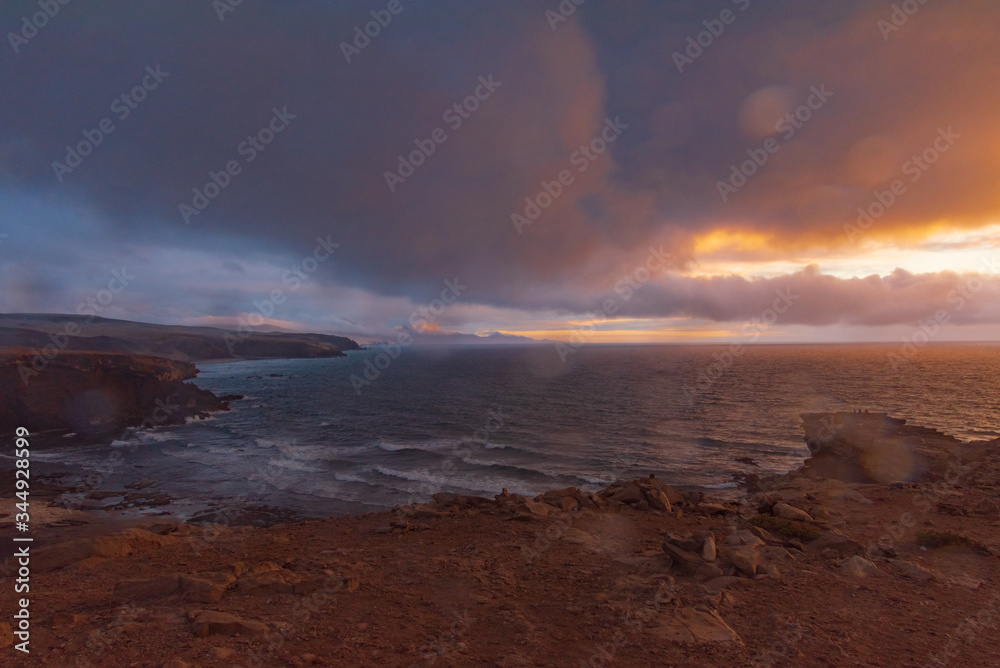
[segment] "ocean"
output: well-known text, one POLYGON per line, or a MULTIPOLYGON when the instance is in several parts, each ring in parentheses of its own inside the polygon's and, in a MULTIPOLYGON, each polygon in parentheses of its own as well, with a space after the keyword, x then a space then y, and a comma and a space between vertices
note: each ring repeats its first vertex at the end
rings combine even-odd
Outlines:
POLYGON ((263 505, 309 515, 360 513, 428 499, 436 491, 493 496, 502 490, 529 495, 570 485, 593 490, 617 479, 650 475, 676 485, 733 489, 733 474, 794 469, 807 457, 799 413, 859 409, 881 411, 970 440, 1000 437, 1000 346, 964 344, 926 346, 905 363, 891 362, 898 345, 775 345, 747 347, 734 356, 729 346, 584 346, 562 360, 554 346, 404 349, 394 360, 378 347, 331 359, 247 361, 201 365, 196 384, 219 395, 242 394, 230 411, 178 426, 128 433, 112 443, 44 453, 47 459, 105 472, 101 485, 120 489, 125 480, 147 480, 178 501, 172 509, 182 515, 224 502, 263 505))

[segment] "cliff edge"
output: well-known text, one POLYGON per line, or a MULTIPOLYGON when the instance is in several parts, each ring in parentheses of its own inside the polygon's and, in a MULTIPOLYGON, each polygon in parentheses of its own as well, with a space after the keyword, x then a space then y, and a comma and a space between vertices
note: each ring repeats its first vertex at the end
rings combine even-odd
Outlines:
POLYGON ((898 482, 931 482, 945 480, 970 463, 981 461, 991 449, 1000 447, 1000 440, 965 443, 936 429, 907 424, 905 419, 895 418, 883 413, 853 412, 805 413, 801 415, 805 432, 805 441, 812 454, 801 469, 806 475, 839 479, 851 482, 889 483, 898 482))
POLYGON ((35 375, 24 375, 24 368, 31 368, 34 350, 0 350, 0 427, 5 433, 17 427, 26 427, 33 433, 51 430, 67 430, 84 435, 102 435, 131 426, 156 426, 182 423, 188 417, 206 414, 211 411, 228 410, 228 403, 210 392, 184 382, 197 376, 197 369, 192 363, 140 355, 97 352, 63 352, 52 359, 35 375))

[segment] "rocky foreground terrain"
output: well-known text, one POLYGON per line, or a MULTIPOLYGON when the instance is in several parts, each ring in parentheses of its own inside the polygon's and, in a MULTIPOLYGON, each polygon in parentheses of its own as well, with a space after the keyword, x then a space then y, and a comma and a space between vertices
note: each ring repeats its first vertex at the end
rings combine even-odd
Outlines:
MULTIPOLYGON (((124 529, 108 517, 48 507, 31 554, 31 655, 16 653, 10 645, 19 641, 0 623, 0 652, 22 665, 127 667, 242 666, 997 666, 1000 662, 1000 449, 959 444, 947 457, 927 457, 941 436, 915 435, 884 416, 853 418, 832 416, 850 435, 860 419, 882 437, 856 442, 834 429, 813 452, 856 473, 886 459, 872 455, 887 438, 893 461, 920 461, 902 480, 855 482, 820 476, 815 461, 788 475, 753 478, 741 499, 717 502, 700 494, 681 493, 653 478, 619 482, 595 493, 569 488, 529 499, 503 492, 490 499, 444 495, 387 512, 258 528, 165 522, 124 529)), ((13 610, 12 578, 2 584, 3 610, 13 610)), ((815 422, 806 415, 807 439, 816 438, 815 422)), ((5 543, 13 531, 0 526, 5 543)), ((888 476, 881 463, 871 470, 888 476)))

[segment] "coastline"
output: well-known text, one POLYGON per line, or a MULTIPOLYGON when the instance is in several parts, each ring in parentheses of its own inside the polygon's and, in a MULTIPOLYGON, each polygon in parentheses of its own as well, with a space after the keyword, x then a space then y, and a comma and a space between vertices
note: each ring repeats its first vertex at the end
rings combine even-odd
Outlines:
POLYGON ((643 665, 940 665, 991 666, 1000 620, 1000 506, 997 502, 1000 454, 996 443, 962 452, 944 471, 930 466, 917 481, 847 481, 819 476, 811 465, 785 475, 763 475, 735 502, 681 492, 650 478, 619 482, 597 493, 560 489, 531 499, 502 493, 491 499, 437 494, 430 501, 382 512, 256 527, 183 524, 164 518, 142 530, 115 526, 55 527, 38 544, 35 640, 54 663, 79 655, 109 666, 292 665, 643 665))

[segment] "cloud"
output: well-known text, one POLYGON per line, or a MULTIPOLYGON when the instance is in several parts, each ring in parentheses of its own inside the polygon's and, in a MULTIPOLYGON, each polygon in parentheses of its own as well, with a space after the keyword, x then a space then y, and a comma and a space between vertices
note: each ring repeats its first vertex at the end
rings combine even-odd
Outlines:
MULTIPOLYGON (((653 317, 682 316, 720 322, 738 322, 758 318, 778 300, 781 304, 779 321, 783 325, 808 325, 813 326, 848 325, 881 326, 912 323, 932 317, 941 309, 949 313, 949 322, 960 325, 1000 322, 1000 276, 992 274, 942 272, 916 275, 899 268, 887 276, 842 279, 821 273, 815 265, 789 275, 763 279, 748 279, 737 276, 702 277, 698 278, 673 276, 658 284, 650 284, 637 291, 621 311, 627 317, 653 317)), ((614 298, 614 293, 608 292, 606 298, 614 298)))
MULTIPOLYGON (((698 260, 698 247, 720 229, 760 241, 757 248, 717 249, 713 261, 793 255, 806 248, 852 249, 843 227, 897 178, 907 187, 865 235, 885 243, 919 240, 940 227, 975 229, 994 223, 1000 210, 1000 134, 995 121, 1000 102, 994 71, 1000 56, 1000 17, 986 0, 926 5, 886 41, 876 25, 891 9, 876 1, 751 3, 713 44, 681 74, 672 58, 718 11, 699 2, 586 4, 553 32, 539 4, 525 0, 497 3, 452 0, 410 5, 348 64, 339 45, 370 17, 365 3, 245 4, 221 22, 210 5, 149 7, 113 0, 99 6, 71 3, 0 69, 0 116, 0 192, 29 193, 48 204, 50 215, 18 242, 37 250, 38 279, 29 279, 8 265, 5 303, 48 308, 81 279, 69 268, 89 266, 93 278, 123 258, 183 257, 210 272, 210 283, 164 275, 165 287, 142 287, 161 313, 186 318, 237 314, 267 272, 310 251, 318 235, 341 243, 342 255, 317 275, 307 302, 286 317, 387 331, 406 309, 429 298, 444 278, 459 276, 470 285, 467 301, 485 314, 583 313, 649 245, 663 244, 675 254, 678 271, 698 260), (767 139, 782 113, 805 104, 815 85, 835 93, 728 202, 720 199, 717 183, 767 139), (509 219, 565 170, 573 171, 573 183, 520 235, 509 219), (448 137, 394 193, 386 186, 385 173, 439 127, 448 137), (60 184, 51 166, 107 116, 116 127, 60 184), (188 226, 177 209, 233 159, 243 168, 188 226), (170 74, 125 118, 118 118, 111 104, 157 65, 170 74), (237 147, 285 107, 295 118, 250 163, 237 147), (492 75, 501 86, 456 128, 444 119, 445 110, 474 93, 480 76, 492 75), (599 133, 609 117, 629 127, 581 172, 570 157, 599 133), (962 136, 914 181, 905 165, 933 145, 942 127, 962 136), (72 249, 52 234, 73 225, 75 210, 89 211, 95 235, 72 249), (325 313, 334 294, 346 298, 342 321, 325 313), (62 261, 71 250, 83 253, 79 260, 62 261)), ((788 322, 877 325, 922 317, 965 278, 947 272, 844 280, 811 269, 777 278, 671 276, 644 289, 626 309, 632 317, 690 316, 721 320, 750 317, 785 280, 803 293, 788 322)), ((956 322, 996 322, 996 311, 982 298, 955 315, 956 322)), ((22 11, 4 7, 0 25, 19 26, 22 11)))

